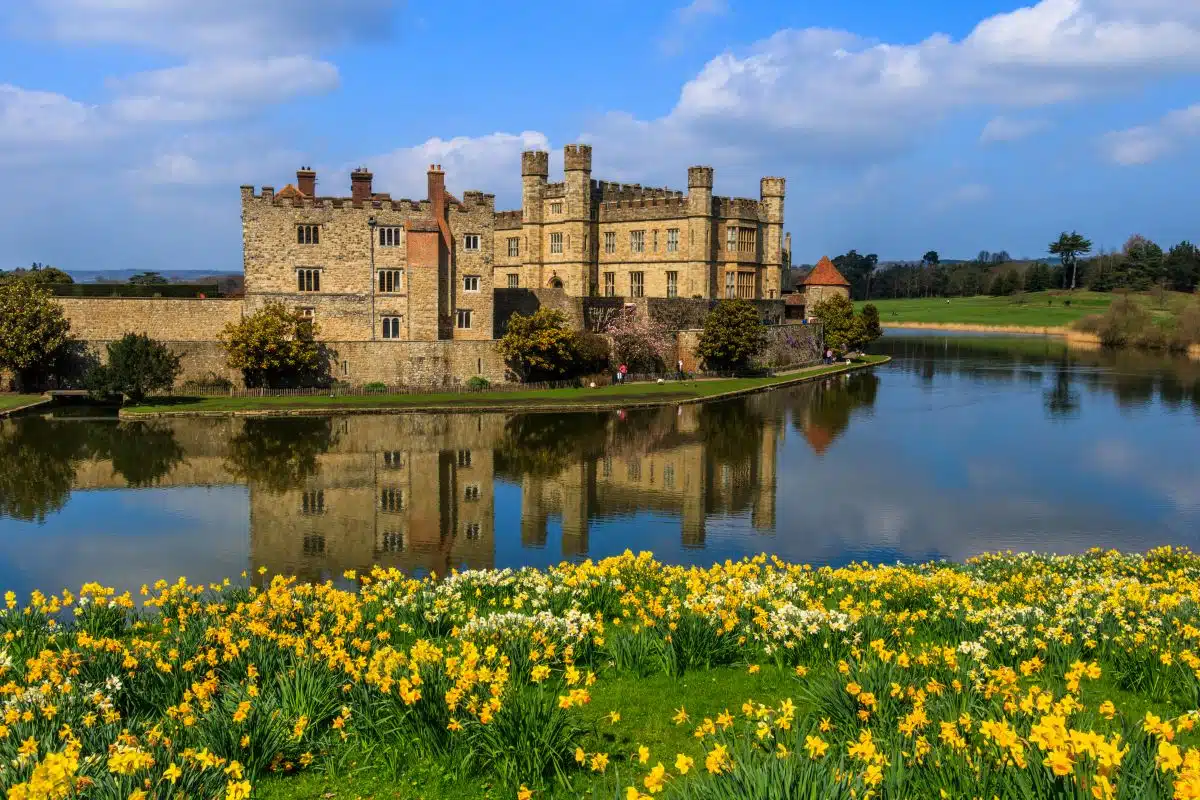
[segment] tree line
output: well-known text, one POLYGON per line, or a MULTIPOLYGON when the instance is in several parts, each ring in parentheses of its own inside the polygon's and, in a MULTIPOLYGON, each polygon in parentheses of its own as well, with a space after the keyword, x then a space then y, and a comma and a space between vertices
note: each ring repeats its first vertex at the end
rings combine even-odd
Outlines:
POLYGON ((1120 250, 1093 252, 1093 242, 1077 232, 1064 232, 1046 248, 1054 259, 1014 261, 1006 251, 992 252, 983 249, 972 261, 943 261, 936 250, 927 251, 918 263, 880 266, 877 254, 860 254, 854 249, 831 260, 851 285, 851 297, 857 300, 892 298, 955 297, 989 294, 999 296, 1056 289, 1084 288, 1102 292, 1118 290, 1145 291, 1157 288, 1181 292, 1195 292, 1200 282, 1200 248, 1186 240, 1166 249, 1142 235, 1132 235, 1120 250))

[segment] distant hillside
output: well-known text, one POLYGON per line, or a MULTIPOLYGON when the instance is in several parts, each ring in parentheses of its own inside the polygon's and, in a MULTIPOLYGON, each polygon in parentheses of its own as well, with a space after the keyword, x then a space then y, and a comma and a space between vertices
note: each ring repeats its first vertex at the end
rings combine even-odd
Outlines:
MULTIPOLYGON (((65 270, 76 282, 85 283, 108 282, 126 282, 133 276, 148 271, 143 269, 105 270, 70 270, 65 270)), ((214 282, 221 278, 242 278, 242 271, 222 271, 218 272, 197 270, 177 270, 175 271, 159 271, 163 276, 173 283, 214 282)))

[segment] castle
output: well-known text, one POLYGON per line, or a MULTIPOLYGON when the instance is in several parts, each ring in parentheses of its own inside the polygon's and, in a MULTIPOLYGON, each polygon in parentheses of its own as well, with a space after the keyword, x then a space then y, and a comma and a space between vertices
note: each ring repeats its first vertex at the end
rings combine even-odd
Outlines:
MULTIPOLYGON (((303 167, 285 188, 241 186, 245 297, 237 299, 61 298, 77 336, 101 344, 131 330, 170 342, 184 357, 185 377, 205 373, 229 374, 215 343, 225 325, 270 303, 281 303, 312 319, 331 352, 332 376, 351 383, 425 384, 461 380, 477 375, 500 382, 509 375, 494 345, 511 313, 549 304, 564 310, 574 325, 587 327, 585 305, 661 302, 706 309, 711 301, 735 297, 756 302, 768 322, 784 322, 783 271, 790 258, 790 235, 784 234, 785 179, 762 177, 759 200, 715 196, 711 166, 689 167, 687 192, 593 180, 591 146, 566 145, 563 182, 549 183, 549 153, 529 150, 521 157, 522 209, 496 212, 494 195, 477 191, 449 194, 440 165, 429 166, 425 200, 396 199, 373 188, 373 174, 363 167, 350 172, 350 196, 321 196, 315 171, 303 167)), ((679 344, 680 355, 691 368, 693 359, 679 344)))

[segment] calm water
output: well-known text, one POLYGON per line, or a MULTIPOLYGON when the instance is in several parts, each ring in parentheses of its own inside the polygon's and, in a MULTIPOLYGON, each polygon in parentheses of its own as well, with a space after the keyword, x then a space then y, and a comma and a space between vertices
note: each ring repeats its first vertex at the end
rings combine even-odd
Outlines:
POLYGON ((668 562, 705 563, 766 551, 805 562, 838 564, 853 560, 961 559, 985 550, 1016 548, 1069 552, 1094 546, 1140 549, 1166 542, 1200 546, 1200 363, 1136 355, 1069 352, 1060 342, 1038 338, 906 335, 896 332, 878 348, 896 357, 888 367, 725 403, 641 412, 566 415, 490 414, 366 416, 268 420, 178 420, 129 424, 88 411, 0 422, 0 588, 57 590, 91 580, 130 589, 160 577, 210 581, 260 567, 316 579, 380 563, 414 571, 516 566, 649 549, 668 562))

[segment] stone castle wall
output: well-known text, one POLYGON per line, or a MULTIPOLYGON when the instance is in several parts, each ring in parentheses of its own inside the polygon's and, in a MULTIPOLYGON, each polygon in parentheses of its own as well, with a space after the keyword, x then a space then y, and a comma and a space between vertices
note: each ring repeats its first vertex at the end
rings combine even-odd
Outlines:
POLYGON ((61 306, 75 336, 90 341, 119 339, 126 333, 143 333, 155 339, 174 342, 215 342, 226 325, 240 321, 243 313, 243 300, 236 299, 115 298, 111 297, 89 298, 57 297, 53 299, 61 306))

